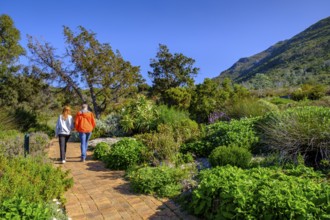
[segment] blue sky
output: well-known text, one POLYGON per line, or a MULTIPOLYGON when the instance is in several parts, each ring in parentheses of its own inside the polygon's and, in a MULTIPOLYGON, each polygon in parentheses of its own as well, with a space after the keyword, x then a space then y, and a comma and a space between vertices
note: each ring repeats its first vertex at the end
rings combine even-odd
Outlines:
POLYGON ((155 58, 159 44, 167 45, 171 53, 182 53, 186 56, 196 60, 195 66, 200 68, 200 72, 195 79, 196 83, 202 83, 205 78, 212 78, 217 76, 232 65, 240 58, 250 56, 262 51, 279 41, 289 39, 318 21, 330 15, 330 0, 0 0, 0 14, 8 14, 14 21, 16 27, 20 30, 22 38, 21 43, 26 48, 26 35, 28 34, 51 43, 61 53, 64 49, 63 25, 67 26, 76 32, 79 25, 94 32, 101 43, 109 43, 114 50, 119 50, 124 58, 136 66, 140 66, 141 74, 150 82, 147 72, 151 70, 149 66, 151 58, 155 58))

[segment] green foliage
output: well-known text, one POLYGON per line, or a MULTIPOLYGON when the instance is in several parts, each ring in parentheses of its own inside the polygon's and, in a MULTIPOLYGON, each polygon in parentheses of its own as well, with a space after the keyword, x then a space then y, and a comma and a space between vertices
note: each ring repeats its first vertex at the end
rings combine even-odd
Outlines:
POLYGON ((134 139, 130 138, 124 138, 119 141, 111 146, 111 151, 103 157, 103 160, 108 168, 118 170, 124 170, 130 167, 141 163, 145 160, 145 156, 146 148, 142 143, 134 139))
POLYGON ((122 127, 125 132, 132 133, 141 133, 151 131, 151 130, 155 130, 157 125, 156 122, 158 115, 154 103, 146 98, 146 97, 141 95, 136 99, 134 100, 129 104, 122 110, 122 117, 120 121, 120 126, 122 127))
POLYGON ((217 80, 220 80, 230 76, 234 81, 244 83, 245 85, 250 84, 249 87, 261 89, 267 87, 289 87, 293 85, 299 85, 304 83, 319 82, 329 84, 329 59, 330 55, 329 51, 330 29, 330 18, 328 17, 318 22, 290 39, 279 42, 265 50, 252 56, 241 59, 229 69, 221 73, 217 80))
POLYGON ((211 152, 211 153, 209 157, 210 162, 212 166, 224 166, 229 164, 230 165, 239 167, 243 168, 247 168, 252 158, 252 154, 246 149, 241 147, 233 146, 225 147, 227 146, 221 146, 216 148, 211 152))
POLYGON ((18 197, 30 202, 37 202, 35 203, 50 201, 55 198, 63 199, 63 194, 67 189, 73 185, 73 179, 68 177, 69 173, 67 172, 62 172, 60 168, 54 168, 52 164, 39 157, 34 158, 30 157, 24 158, 20 157, 16 157, 9 159, 1 155, 0 160, 0 171, 1 175, 0 184, 0 203, 9 198, 18 197))
POLYGON ((0 50, 0 58, 1 62, 0 67, 0 77, 5 72, 7 68, 8 68, 17 61, 17 60, 19 56, 24 54, 25 52, 23 48, 19 43, 20 39, 20 33, 18 29, 14 26, 14 23, 10 16, 6 15, 7 14, 3 14, 1 15, 0 16, 0 31, 1 29, 0 35, 1 39, 0 50))
POLYGON ((322 181, 321 175, 306 167, 300 168, 295 168, 291 171, 287 171, 276 168, 256 168, 249 170, 243 170, 236 167, 226 166, 202 171, 199 176, 200 182, 197 188, 193 190, 192 200, 188 205, 193 213, 207 219, 309 219, 324 219, 329 218, 330 205, 329 203, 330 187, 328 183, 322 181))
POLYGON ((15 114, 14 115, 16 123, 18 124, 21 131, 23 132, 27 131, 31 128, 36 127, 37 123, 37 116, 35 112, 26 110, 27 109, 21 108, 19 108, 15 110, 15 114))
POLYGON ((189 152, 185 154, 183 154, 179 152, 180 153, 177 153, 173 155, 172 154, 171 160, 175 165, 177 167, 181 165, 189 163, 193 163, 194 162, 194 158, 192 154, 189 152))
POLYGON ((150 162, 153 164, 157 165, 158 164, 162 161, 171 161, 172 156, 177 153, 179 148, 179 144, 175 141, 173 131, 171 127, 167 125, 160 125, 159 128, 159 132, 147 133, 142 134, 133 136, 137 139, 141 141, 147 148, 149 153, 147 155, 149 163, 150 162))
POLYGON ((49 125, 45 124, 41 124, 37 123, 35 127, 29 129, 28 132, 42 132, 46 134, 47 134, 48 138, 50 138, 54 137, 54 128, 51 128, 49 125))
POLYGON ((317 100, 325 96, 325 87, 321 85, 315 85, 303 84, 302 86, 292 93, 292 99, 298 101, 306 99, 315 100, 317 100))
POLYGON ((203 140, 197 140, 192 142, 184 143, 184 144, 180 146, 180 152, 184 153, 188 153, 189 152, 193 154, 197 157, 207 157, 212 151, 215 147, 211 142, 206 140, 206 138, 201 139, 203 140))
POLYGON ((302 155, 305 159, 306 164, 310 165, 317 166, 322 159, 328 159, 329 152, 328 145, 330 137, 330 112, 329 108, 310 106, 304 107, 292 108, 282 112, 272 113, 268 115, 261 121, 259 126, 262 133, 262 137, 261 141, 272 150, 281 152, 282 157, 284 157, 290 160, 296 161, 298 155, 302 155))
POLYGON ((47 156, 46 148, 49 146, 49 142, 50 140, 47 134, 46 134, 42 132, 34 132, 29 134, 29 153, 31 156, 35 156, 42 155, 45 157, 47 156))
POLYGON ((206 78, 202 84, 197 84, 192 96, 191 104, 189 110, 193 119, 200 123, 204 123, 208 122, 208 118, 210 114, 222 108, 227 100, 229 99, 230 93, 224 90, 221 90, 218 84, 210 79, 206 78))
MULTIPOLYGON (((6 131, 0 131, 0 154, 5 156, 8 157, 23 156, 24 154, 24 147, 23 149, 24 141, 24 135, 21 133, 15 130, 8 130, 6 131)), ((29 145, 30 155, 37 156, 45 156, 46 152, 45 151, 48 146, 49 142, 49 139, 47 135, 41 132, 34 132, 36 133, 31 133, 29 136, 29 145)))
POLYGON ((68 27, 64 27, 64 35, 66 47, 63 51, 67 51, 64 57, 71 57, 67 60, 62 56, 55 53, 55 48, 48 43, 43 44, 29 36, 28 42, 28 46, 31 52, 32 58, 39 74, 43 76, 46 80, 59 80, 63 86, 68 91, 75 94, 75 98, 83 102, 87 101, 92 103, 93 110, 97 118, 100 118, 100 114, 106 110, 109 103, 119 103, 123 99, 134 96, 138 91, 138 86, 144 83, 138 66, 132 66, 130 62, 124 60, 119 51, 114 52, 109 43, 100 43, 96 38, 96 34, 88 30, 81 26, 78 27, 79 32, 75 33, 68 27), (84 93, 79 86, 82 83, 89 88, 84 93), (52 60, 51 63, 46 61, 52 60))
POLYGON ((255 129, 255 124, 260 118, 246 118, 239 120, 232 120, 229 122, 220 122, 216 123, 206 126, 205 135, 202 139, 182 145, 180 150, 184 153, 189 151, 197 156, 202 156, 206 157, 210 154, 213 149, 219 146, 236 146, 245 148, 250 151, 253 150, 254 146, 259 142, 259 138, 255 129))
POLYGON ((187 109, 189 108, 191 99, 191 94, 186 88, 176 87, 175 88, 171 88, 165 91, 164 100, 164 101, 168 106, 172 106, 178 109, 183 109, 181 110, 187 109))
POLYGON ((288 98, 274 97, 269 100, 269 101, 274 104, 280 107, 283 106, 289 105, 290 104, 295 102, 291 99, 288 98))
POLYGON ((95 133, 99 133, 99 135, 97 136, 106 137, 115 137, 124 136, 125 132, 123 130, 120 125, 121 116, 118 114, 112 113, 101 119, 96 119, 96 126, 93 132, 95 135, 95 133))
POLYGON ((95 159, 102 160, 102 158, 106 156, 108 154, 109 154, 111 149, 109 144, 108 144, 104 142, 102 142, 98 143, 95 147, 95 148, 93 152, 93 158, 95 159))
POLYGON ((271 111, 277 111, 279 110, 277 106, 263 99, 256 99, 248 98, 246 99, 242 99, 232 103, 233 104, 226 105, 225 110, 227 114, 230 118, 235 118, 237 119, 245 117, 253 117, 262 116, 271 111))
POLYGON ((16 128, 15 120, 13 116, 11 116, 8 112, 3 109, 1 109, 0 112, 0 120, 1 122, 0 127, 0 131, 14 129, 16 128))
POLYGON ((10 220, 15 219, 34 219, 47 220, 54 216, 52 216, 49 208, 47 204, 43 202, 36 203, 27 201, 23 198, 19 197, 15 197, 4 200, 0 206, 0 218, 2 219, 6 219, 10 220))
POLYGON ((171 88, 183 86, 192 86, 194 82, 193 77, 198 74, 199 68, 193 67, 195 60, 187 57, 180 53, 171 54, 168 49, 166 45, 159 44, 159 51, 157 52, 156 59, 151 59, 150 67, 154 70, 152 72, 148 72, 149 76, 152 80, 153 85, 153 89, 155 93, 159 93, 163 95, 165 91, 171 88))
POLYGON ((132 187, 134 191, 142 193, 150 194, 154 194, 160 197, 174 197, 180 194, 181 190, 183 189, 183 185, 181 183, 184 179, 189 179, 191 175, 191 168, 171 168, 167 166, 159 166, 157 167, 144 167, 134 171, 132 171, 128 175, 132 187))
POLYGON ((177 110, 173 108, 168 108, 167 106, 161 105, 163 106, 157 106, 158 117, 157 122, 158 127, 157 128, 158 132, 162 132, 160 130, 162 124, 167 125, 171 127, 173 132, 174 138, 179 144, 191 139, 195 139, 199 137, 200 133, 200 131, 197 123, 189 118, 189 115, 185 112, 177 110))

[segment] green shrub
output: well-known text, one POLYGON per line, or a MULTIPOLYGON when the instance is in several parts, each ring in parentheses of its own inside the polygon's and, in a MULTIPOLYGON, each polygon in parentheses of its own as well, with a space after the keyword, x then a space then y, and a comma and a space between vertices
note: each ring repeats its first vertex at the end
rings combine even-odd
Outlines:
POLYGON ((172 156, 178 152, 179 148, 179 144, 175 141, 173 131, 171 127, 167 125, 160 125, 159 128, 160 132, 147 133, 134 136, 137 140, 140 140, 147 148, 148 153, 149 151, 148 157, 148 161, 152 164, 157 165, 162 161, 171 161, 172 156))
POLYGON ((322 107, 309 106, 307 107, 302 107, 292 108, 282 112, 269 114, 264 119, 260 121, 259 126, 262 136, 261 142, 277 153, 278 150, 285 159, 296 161, 298 155, 304 156, 306 164, 318 166, 320 161, 328 158, 330 151, 328 147, 330 138, 330 109, 322 107))
POLYGON ((179 144, 191 139, 195 139, 200 136, 200 133, 199 128, 197 122, 194 121, 190 119, 188 113, 186 112, 177 110, 173 108, 169 108, 166 106, 162 105, 157 107, 158 116, 157 123, 157 128, 158 132, 163 132, 159 130, 160 126, 165 124, 171 127, 172 127, 174 138, 179 144))
POLYGON ((231 146, 227 147, 225 146, 222 146, 215 148, 211 153, 209 157, 210 162, 212 166, 224 166, 228 164, 234 166, 240 167, 243 168, 247 168, 251 160, 252 156, 252 155, 247 149, 235 146, 231 146))
POLYGON ((278 106, 281 106, 290 104, 294 102, 293 100, 288 98, 275 97, 271 99, 270 98, 270 102, 278 106))
POLYGON ((187 168, 186 169, 178 168, 171 168, 167 166, 161 166, 157 167, 147 167, 141 168, 135 171, 132 171, 128 176, 130 180, 131 185, 134 191, 137 192, 149 194, 154 194, 160 197, 173 197, 179 195, 183 188, 182 181, 186 179, 190 179, 191 173, 191 169, 187 168))
POLYGON ((95 148, 93 152, 93 158, 96 159, 102 160, 102 158, 108 154, 109 154, 110 150, 111 150, 110 145, 104 142, 102 142, 98 143, 95 147, 95 148))
POLYGON ((190 105, 191 98, 191 94, 186 88, 178 87, 173 87, 165 91, 164 98, 165 104, 166 102, 168 106, 173 106, 179 109, 188 109, 190 105))
POLYGON ((47 152, 46 153, 46 149, 49 145, 50 140, 49 139, 48 135, 42 132, 34 132, 29 135, 29 152, 31 156, 35 156, 40 155, 46 156, 47 152))
POLYGON ((0 127, 0 131, 11 130, 17 128, 17 125, 15 123, 15 118, 8 113, 10 112, 8 112, 2 108, 0 111, 0 120, 1 122, 0 127))
MULTIPOLYGON (((21 133, 15 130, 9 130, 7 131, 1 131, 0 134, 0 154, 1 154, 7 157, 11 157, 20 156, 24 155, 24 147, 23 149, 24 141, 24 135, 21 133)), ((48 135, 42 132, 37 132, 29 134, 29 149, 30 155, 35 156, 40 155, 45 156, 46 154, 45 150, 48 147, 49 141, 48 135)))
POLYGON ((37 116, 35 112, 30 111, 23 108, 19 108, 17 109, 16 109, 14 114, 13 116, 15 119, 15 123, 17 124, 20 131, 25 132, 29 130, 31 128, 33 128, 37 126, 37 116))
POLYGON ((177 167, 183 164, 189 163, 193 163, 194 162, 194 158, 192 154, 189 152, 185 154, 183 154, 179 152, 180 153, 177 153, 173 155, 172 154, 171 160, 175 165, 177 167))
POLYGON ((16 157, 9 159, 3 156, 0 156, 0 172, 1 176, 0 181, 0 203, 9 198, 20 197, 27 201, 39 203, 40 202, 48 202, 55 198, 63 199, 63 194, 67 189, 73 185, 73 179, 68 177, 68 172, 62 172, 60 168, 54 168, 52 163, 46 162, 44 158, 38 157, 34 158, 30 157, 24 158, 20 157, 16 157))
POLYGON ((111 169, 120 170, 124 170, 130 167, 131 166, 141 163, 145 160, 145 156, 146 148, 142 143, 134 139, 130 138, 124 138, 119 141, 111 146, 111 150, 108 154, 103 157, 104 162, 105 162, 107 167, 111 169))
POLYGON ((8 199, 4 200, 0 206, 0 218, 3 219, 9 219, 7 220, 16 219, 34 219, 47 220, 54 216, 52 216, 49 208, 46 203, 42 202, 37 203, 35 202, 30 202, 20 197, 15 197, 8 199))
POLYGON ((97 136, 106 137, 118 137, 123 136, 126 134, 125 133, 120 125, 121 116, 118 114, 112 113, 108 115, 103 119, 96 119, 97 122, 94 130, 93 133, 99 133, 99 135, 97 136))
POLYGON ((202 171, 199 176, 200 180, 199 185, 193 191, 192 200, 187 202, 190 209, 194 214, 207 219, 325 219, 329 218, 330 205, 329 201, 330 187, 328 183, 323 181, 322 176, 309 168, 293 168, 298 170, 293 170, 294 175, 278 168, 256 168, 249 170, 243 170, 236 167, 226 166, 202 171), (307 173, 313 173, 312 175, 307 173))
POLYGON ((317 100, 325 96, 326 90, 324 86, 322 85, 313 85, 305 84, 292 93, 292 99, 298 101, 303 100, 309 98, 307 99, 313 100, 317 100))
POLYGON ((235 102, 230 105, 226 105, 226 113, 230 118, 234 118, 238 119, 246 117, 253 117, 262 116, 271 111, 278 111, 278 107, 275 105, 263 99, 253 99, 250 98, 246 99, 242 99, 235 102))
POLYGON ((184 144, 180 146, 180 152, 185 154, 187 153, 191 153, 195 155, 197 157, 206 157, 211 153, 214 148, 213 144, 205 139, 201 139, 203 140, 198 140, 193 142, 189 142, 184 144))
POLYGON ((207 157, 211 152, 215 148, 219 146, 236 146, 240 147, 245 148, 251 151, 259 141, 259 138, 255 129, 255 124, 260 118, 245 118, 240 120, 232 120, 229 122, 219 122, 206 126, 205 131, 205 136, 200 140, 193 142, 187 143, 181 146, 180 151, 184 153, 188 152, 188 151, 198 156, 207 157))
POLYGON ((48 138, 50 138, 54 137, 55 131, 54 133, 54 128, 52 128, 46 124, 41 124, 37 123, 35 127, 29 129, 28 132, 31 133, 41 132, 47 134, 48 136, 48 138))
POLYGON ((158 116, 158 112, 156 110, 155 105, 151 100, 147 100, 146 96, 141 95, 126 106, 122 109, 121 116, 120 125, 124 131, 130 134, 149 132, 149 131, 156 130, 157 125, 156 121, 158 116))

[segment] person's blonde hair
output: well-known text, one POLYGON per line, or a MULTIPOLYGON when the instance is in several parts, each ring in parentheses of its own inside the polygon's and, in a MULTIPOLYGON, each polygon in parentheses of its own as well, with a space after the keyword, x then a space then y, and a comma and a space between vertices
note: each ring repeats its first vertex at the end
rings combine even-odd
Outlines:
POLYGON ((69 106, 65 106, 63 109, 62 114, 63 119, 65 120, 69 117, 67 116, 71 114, 71 110, 69 106))

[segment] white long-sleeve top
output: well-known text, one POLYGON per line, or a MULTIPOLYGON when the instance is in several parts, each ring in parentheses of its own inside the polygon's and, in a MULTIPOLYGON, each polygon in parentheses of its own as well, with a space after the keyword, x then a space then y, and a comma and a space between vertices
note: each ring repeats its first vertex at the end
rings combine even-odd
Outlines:
POLYGON ((62 115, 61 114, 58 118, 55 130, 55 136, 57 137, 59 134, 70 135, 70 134, 74 127, 73 118, 71 115, 68 115, 67 119, 65 121, 62 115))

